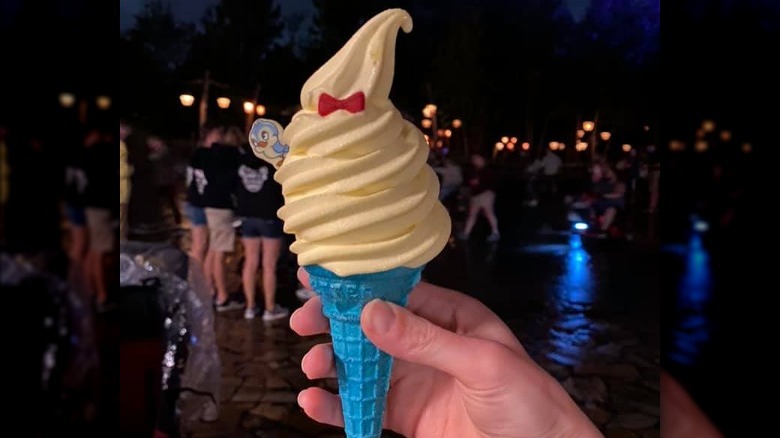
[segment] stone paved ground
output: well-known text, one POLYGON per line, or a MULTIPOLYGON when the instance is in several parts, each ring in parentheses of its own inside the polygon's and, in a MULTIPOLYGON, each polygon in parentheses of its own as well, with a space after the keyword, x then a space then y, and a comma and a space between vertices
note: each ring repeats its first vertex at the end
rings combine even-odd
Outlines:
MULTIPOLYGON (((535 242, 502 242, 498 249, 488 249, 474 241, 466 246, 454 243, 426 268, 427 280, 468 293, 483 301, 508 323, 533 358, 559 381, 608 438, 654 438, 660 436, 659 409, 660 338, 659 334, 657 254, 651 249, 586 243, 584 248, 575 248, 557 237, 535 242)), ((344 437, 343 431, 315 423, 306 417, 296 403, 297 391, 318 384, 335 391, 335 381, 309 382, 300 369, 300 360, 312 345, 329 340, 326 336, 315 339, 300 338, 291 331, 286 320, 268 325, 259 320, 245 321, 240 310, 220 315, 216 322, 222 363, 222 386, 220 418, 214 423, 196 423, 189 437, 344 437)), ((294 262, 280 272, 280 303, 295 308, 294 262)), ((237 243, 236 252, 227 257, 229 290, 239 291, 241 248, 237 243)), ((186 234, 181 243, 185 250, 188 245, 186 234)))

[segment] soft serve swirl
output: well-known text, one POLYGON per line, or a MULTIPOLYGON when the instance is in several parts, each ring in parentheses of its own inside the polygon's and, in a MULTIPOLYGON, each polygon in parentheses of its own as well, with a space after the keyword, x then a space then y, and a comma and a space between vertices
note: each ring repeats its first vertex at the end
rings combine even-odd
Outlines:
POLYGON ((299 257, 299 265, 320 265, 341 276, 379 272, 398 267, 418 267, 428 262, 440 252, 450 236, 450 221, 447 211, 438 200, 439 187, 438 178, 427 164, 428 146, 421 132, 412 124, 404 120, 388 98, 394 71, 395 38, 400 26, 408 33, 412 26, 411 17, 404 10, 394 9, 381 13, 365 24, 342 49, 307 81, 301 93, 302 110, 296 114, 284 132, 284 140, 290 147, 290 153, 274 177, 283 187, 286 205, 277 212, 285 222, 285 231, 296 235, 296 242, 290 247, 299 257), (365 110, 356 113, 340 110, 323 117, 317 113, 317 100, 323 92, 341 99, 361 90, 365 95, 365 110))

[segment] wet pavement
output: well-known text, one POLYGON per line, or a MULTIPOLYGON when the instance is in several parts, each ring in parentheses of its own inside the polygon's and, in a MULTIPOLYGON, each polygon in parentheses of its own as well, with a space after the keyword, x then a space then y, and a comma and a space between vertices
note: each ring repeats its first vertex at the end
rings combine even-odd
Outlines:
MULTIPOLYGON (((608 437, 659 437, 659 375, 660 371, 659 272, 657 247, 633 242, 582 238, 563 232, 507 232, 498 244, 484 243, 485 229, 481 227, 476 230, 470 242, 453 242, 424 270, 425 281, 462 291, 481 300, 507 322, 532 357, 558 380, 608 437)), ((333 437, 344 436, 342 431, 310 421, 297 406, 296 395, 303 388, 318 385, 335 390, 335 381, 309 382, 300 370, 300 359, 313 344, 327 341, 327 336, 316 339, 298 337, 288 328, 287 321, 267 325, 259 319, 245 321, 240 310, 219 315, 217 327, 223 374, 220 416, 216 422, 195 424, 188 435, 195 437, 333 437)), ((294 259, 287 254, 281 263, 279 299, 281 303, 293 307, 300 305, 295 298, 294 259)), ((239 290, 241 250, 228 257, 230 290, 239 290)), ((520 228, 503 224, 502 230, 520 228)))

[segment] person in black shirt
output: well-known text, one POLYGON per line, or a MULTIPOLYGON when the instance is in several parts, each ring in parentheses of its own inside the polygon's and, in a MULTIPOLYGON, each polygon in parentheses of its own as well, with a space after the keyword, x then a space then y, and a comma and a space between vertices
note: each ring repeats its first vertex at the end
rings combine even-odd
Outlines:
POLYGON ((271 165, 255 156, 248 144, 244 144, 239 149, 239 165, 235 174, 236 188, 236 213, 241 219, 241 239, 245 252, 242 276, 243 289, 246 299, 245 319, 253 319, 256 315, 255 295, 256 289, 256 275, 262 253, 263 287, 265 310, 262 317, 265 322, 284 318, 289 315, 289 310, 276 304, 276 269, 283 238, 283 223, 277 216, 277 210, 284 204, 281 187, 273 178, 275 170, 271 165))
POLYGON ((103 141, 101 131, 95 128, 87 130, 84 140, 84 166, 87 182, 84 194, 85 215, 89 234, 89 250, 86 262, 86 272, 88 284, 96 295, 98 311, 104 311, 112 307, 108 301, 107 287, 104 260, 107 254, 113 251, 115 247, 116 236, 113 224, 113 217, 117 208, 116 197, 116 182, 118 178, 118 169, 114 163, 116 154, 113 144, 103 141))
POLYGON ((88 241, 87 225, 84 205, 85 201, 84 196, 87 183, 87 177, 85 171, 85 151, 82 142, 75 142, 69 150, 65 158, 65 169, 64 176, 65 180, 64 191, 64 211, 69 227, 69 235, 70 239, 68 255, 70 260, 70 273, 69 278, 74 281, 80 273, 84 272, 86 259, 86 253, 88 241))
POLYGON ((186 182, 187 190, 185 209, 185 214, 191 225, 191 246, 190 255, 203 266, 208 246, 208 229, 203 196, 206 185, 206 178, 203 170, 208 148, 213 144, 221 141, 223 135, 221 127, 208 126, 204 128, 199 144, 193 152, 186 170, 186 182))
POLYGON ((213 141, 204 154, 203 167, 205 179, 205 185, 203 193, 203 200, 209 233, 209 246, 204 265, 204 272, 207 278, 216 290, 217 297, 216 304, 218 312, 242 307, 237 303, 231 301, 228 293, 224 268, 224 253, 233 251, 235 247, 234 206, 233 196, 235 187, 234 175, 238 166, 238 154, 236 146, 213 141))

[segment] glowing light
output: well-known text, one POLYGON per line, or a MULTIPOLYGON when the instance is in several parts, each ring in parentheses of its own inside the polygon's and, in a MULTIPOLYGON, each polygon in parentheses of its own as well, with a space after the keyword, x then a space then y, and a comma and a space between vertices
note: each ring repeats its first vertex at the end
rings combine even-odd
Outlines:
POLYGON ((731 131, 726 130, 722 130, 720 134, 720 137, 722 141, 727 142, 731 140, 732 136, 732 135, 731 131))
POLYGON ((669 149, 672 151, 676 152, 683 151, 685 148, 685 143, 679 140, 671 140, 669 144, 669 149))
POLYGON ((499 151, 503 150, 505 145, 501 142, 497 142, 495 145, 495 149, 499 151))
POLYGON ((603 141, 607 141, 610 140, 611 136, 611 133, 607 131, 605 131, 600 133, 600 137, 603 141))
POLYGON ((530 143, 528 142, 524 142, 521 144, 521 148, 526 151, 530 149, 530 143))
POLYGON ((432 124, 432 120, 428 118, 424 118, 421 122, 421 126, 426 129, 427 129, 431 128, 432 124))
POLYGON ((715 129, 716 125, 714 121, 712 120, 704 120, 702 124, 702 129, 706 132, 713 132, 715 129))
POLYGON ((578 151, 583 151, 587 150, 588 144, 585 142, 584 142, 581 141, 576 143, 575 148, 578 151))
POLYGON ((452 135, 452 131, 450 129, 446 129, 444 132, 444 136, 448 138, 450 138, 452 135))
POLYGON ((458 129, 456 128, 460 128, 462 125, 462 121, 459 119, 454 119, 452 122, 452 127, 458 129))
POLYGON ((577 132, 577 138, 579 139, 584 137, 585 133, 585 131, 581 129, 578 129, 577 132))
POLYGON ((504 136, 502 137, 501 138, 501 142, 505 144, 509 142, 509 137, 505 136, 504 136))
POLYGON ((243 109, 246 114, 253 114, 255 111, 255 104, 251 102, 247 101, 246 100, 243 104, 243 109))
POLYGON ((589 132, 593 131, 595 127, 595 123, 591 121, 585 121, 582 126, 583 130, 587 132, 589 132))
POLYGON ((567 146, 563 143, 558 143, 558 149, 560 150, 564 150, 566 147, 567 146))
POLYGON ((258 116, 262 116, 266 114, 266 107, 263 105, 258 104, 255 108, 256 113, 258 116))
POLYGON ((511 137, 510 139, 510 143, 515 144, 517 143, 518 139, 517 137, 511 137))
POLYGON ((709 146, 707 141, 701 140, 700 140, 695 143, 694 148, 697 152, 703 152, 707 151, 709 146))
POLYGON ((59 96, 59 102, 62 107, 67 108, 68 108, 72 107, 75 103, 76 98, 74 94, 65 92, 66 93, 61 93, 59 96))
POLYGON ((185 107, 189 107, 193 105, 194 103, 195 98, 193 95, 187 94, 181 94, 179 97, 181 104, 185 107))
POLYGON ((707 232, 709 229, 709 224, 705 221, 700 219, 693 221, 693 229, 698 232, 701 233, 707 232))
POLYGON ((578 222, 574 224, 574 229, 581 231, 588 230, 588 224, 583 222, 578 222))
POLYGON ((218 107, 222 109, 227 109, 230 105, 231 101, 229 98, 225 97, 219 97, 216 99, 218 107))
POLYGON ((506 145, 506 146, 509 151, 513 151, 515 148, 515 143, 511 143, 510 141, 510 143, 506 145))
POLYGON ((622 146, 622 150, 625 152, 630 152, 632 148, 633 147, 629 144, 623 144, 622 146))
POLYGON ((102 95, 96 98, 96 106, 101 110, 106 110, 110 107, 112 102, 110 97, 102 95))
POLYGON ((741 149, 743 153, 751 153, 752 151, 752 144, 747 142, 742 144, 741 149))

